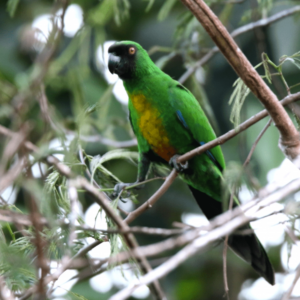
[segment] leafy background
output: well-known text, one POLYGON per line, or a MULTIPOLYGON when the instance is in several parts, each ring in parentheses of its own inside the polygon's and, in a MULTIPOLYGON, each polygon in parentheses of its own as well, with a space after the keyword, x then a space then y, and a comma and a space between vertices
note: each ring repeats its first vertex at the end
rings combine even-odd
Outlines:
MULTIPOLYGON (((16 131, 23 123, 30 124, 31 129, 28 138, 41 148, 44 154, 55 153, 78 174, 85 174, 86 166, 80 162, 78 152, 80 148, 96 180, 102 188, 111 189, 117 181, 134 182, 136 177, 137 146, 128 147, 122 153, 119 146, 108 145, 103 138, 113 141, 130 141, 134 146, 134 137, 128 121, 126 102, 120 85, 113 86, 111 77, 107 77, 107 69, 103 57, 108 41, 131 40, 138 42, 151 53, 151 58, 169 75, 177 79, 214 45, 209 37, 180 1, 148 1, 132 0, 70 1, 65 20, 65 32, 49 65, 43 83, 49 103, 49 110, 53 123, 46 121, 34 94, 29 96, 19 112, 15 111, 17 101, 14 96, 29 90, 39 69, 34 60, 44 47, 47 36, 45 29, 51 22, 44 21, 54 13, 59 14, 57 2, 43 0, 37 1, 11 0, 0 2, 0 124, 16 131), (101 137, 100 141, 87 142, 85 137, 101 137)), ((44 233, 47 240, 47 255, 53 262, 60 259, 67 250, 66 243, 69 227, 59 227, 55 220, 68 217, 70 206, 66 191, 66 181, 56 172, 41 164, 45 174, 41 174, 34 162, 40 159, 32 156, 33 178, 20 173, 19 180, 1 195, 9 202, 1 207, 15 211, 28 212, 28 193, 33 193, 38 201, 40 210, 52 225, 44 233)), ((287 269, 286 258, 292 252, 291 241, 285 236, 283 228, 261 222, 257 229, 257 233, 265 244, 281 284, 271 291, 260 281, 256 281, 257 274, 229 250, 228 255, 228 274, 230 295, 231 299, 279 299, 290 282, 282 274, 294 269, 297 261, 287 269), (263 296, 257 291, 262 288, 269 292, 263 296)), ((170 299, 221 299, 224 294, 222 266, 222 243, 211 246, 210 251, 200 253, 186 262, 161 281, 163 288, 170 299)), ((222 56, 218 53, 202 68, 198 68, 185 84, 205 107, 218 135, 225 133, 235 126, 229 121, 232 107, 228 104, 237 76, 222 56)), ((237 38, 238 45, 254 66, 262 62, 261 53, 266 52, 270 60, 278 66, 280 57, 296 53, 300 50, 299 13, 268 26, 246 33, 237 38)), ((33 231, 29 226, 25 236, 12 224, 1 222, 0 271, 7 279, 7 283, 14 291, 28 288, 36 279, 33 258, 34 247, 30 241, 33 231)), ((185 185, 178 179, 153 208, 134 221, 133 225, 166 228, 172 227, 173 222, 188 222, 193 226, 205 222, 200 210, 185 185)), ((230 31, 242 25, 294 6, 297 1, 248 0, 231 3, 224 1, 208 1, 208 3, 230 31)), ((276 172, 271 170, 278 167, 285 157, 277 146, 279 137, 277 129, 271 125, 256 148, 249 167, 243 177, 253 191, 265 185, 276 172)), ((107 299, 126 283, 118 269, 114 274, 110 272, 66 286, 54 295, 58 298, 107 299)), ((222 146, 230 174, 239 174, 240 167, 246 158, 253 143, 267 121, 263 120, 222 146)), ((85 193, 80 193, 79 224, 94 225, 98 209, 85 193)), ((124 209, 133 209, 134 202, 143 203, 159 186, 161 181, 153 181, 134 195, 128 195, 127 203, 121 204, 124 209)), ((259 101, 250 94, 246 99, 242 109, 236 112, 241 122, 263 109, 259 101)), ((299 66, 287 60, 283 67, 284 78, 290 86, 300 83, 299 66)), ((90 240, 101 240, 102 236, 81 229, 72 250, 74 254, 90 240)), ((103 258, 109 251, 107 241, 93 250, 92 258, 103 258)), ((272 82, 271 87, 281 99, 287 93, 280 79, 272 82)), ((159 237, 144 235, 136 235, 141 246, 160 241, 159 237)), ((174 253, 172 251, 149 261, 155 266, 174 253)), ((249 191, 243 182, 241 198, 247 198, 249 191)), ((2 155, 8 140, 0 136, 2 155)), ((159 167, 153 167, 151 176, 163 173, 159 167)), ((135 296, 150 298, 146 289, 135 296)), ((78 272, 74 270, 70 272, 65 281, 78 272)), ((266 72, 261 65, 258 70, 262 76, 266 72)), ((293 202, 299 200, 297 195, 288 200, 293 202)), ((107 224, 103 221, 97 224, 102 228, 107 224)), ((300 91, 299 85, 292 92, 300 91)), ((296 117, 291 114, 292 119, 296 122, 296 117)), ((275 224, 282 220, 278 217, 275 224)), ((119 247, 115 243, 111 248, 119 247)))

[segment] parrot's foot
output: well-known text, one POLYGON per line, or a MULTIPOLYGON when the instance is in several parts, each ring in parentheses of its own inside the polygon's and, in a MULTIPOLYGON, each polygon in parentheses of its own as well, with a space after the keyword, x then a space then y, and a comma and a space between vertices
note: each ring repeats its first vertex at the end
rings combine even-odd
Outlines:
MULTIPOLYGON (((126 187, 129 187, 134 185, 138 183, 139 182, 135 182, 133 183, 120 183, 116 184, 114 188, 114 192, 113 194, 114 196, 118 196, 126 187)), ((134 189, 140 189, 144 187, 144 184, 134 187, 134 189)))
POLYGON ((188 162, 185 162, 185 164, 177 163, 177 159, 180 155, 177 154, 173 156, 169 161, 169 165, 170 165, 174 168, 175 168, 177 172, 181 172, 187 169, 188 169, 188 162))

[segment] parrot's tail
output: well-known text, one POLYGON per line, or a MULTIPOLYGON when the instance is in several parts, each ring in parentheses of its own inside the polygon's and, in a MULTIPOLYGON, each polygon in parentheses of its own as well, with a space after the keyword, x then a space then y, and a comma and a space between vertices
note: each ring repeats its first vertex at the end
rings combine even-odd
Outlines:
MULTIPOLYGON (((247 262, 263 277, 272 285, 276 284, 275 283, 274 272, 273 268, 265 251, 263 247, 258 239, 254 233, 246 235, 231 235, 228 240, 228 244, 236 254, 242 258, 247 262)), ((215 200, 209 196, 202 192, 194 188, 189 185, 191 191, 202 211, 207 218, 211 219, 222 213, 223 211, 221 202, 215 200)), ((249 229, 251 228, 249 224, 248 224, 238 229, 242 230, 249 229)))

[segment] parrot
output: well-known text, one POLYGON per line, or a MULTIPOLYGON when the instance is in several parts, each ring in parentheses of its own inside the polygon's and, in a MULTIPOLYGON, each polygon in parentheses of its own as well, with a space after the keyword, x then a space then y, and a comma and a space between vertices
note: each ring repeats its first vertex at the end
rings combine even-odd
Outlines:
MULTIPOLYGON (((138 143, 138 149, 139 155, 137 181, 133 183, 119 183, 114 187, 117 194, 125 187, 142 182, 146 179, 151 163, 165 164, 174 168, 179 172, 181 178, 188 186, 197 203, 205 216, 210 220, 223 213, 222 190, 221 184, 222 176, 225 166, 225 160, 220 146, 215 147, 199 155, 194 157, 184 164, 177 163, 177 157, 216 138, 213 128, 197 100, 189 90, 158 68, 141 45, 132 41, 120 41, 110 46, 108 50, 109 55, 108 68, 112 74, 117 74, 122 81, 128 96, 129 119, 138 143)), ((275 285, 274 270, 266 252, 255 233, 250 233, 246 235, 231 234, 228 239, 228 245, 235 253, 247 262, 271 285, 275 285)), ((240 229, 250 228, 249 223, 240 229)))

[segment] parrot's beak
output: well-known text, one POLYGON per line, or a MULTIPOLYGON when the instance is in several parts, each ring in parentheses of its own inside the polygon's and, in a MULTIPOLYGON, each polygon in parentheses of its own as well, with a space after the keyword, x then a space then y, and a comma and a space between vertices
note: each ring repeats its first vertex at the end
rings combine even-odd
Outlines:
POLYGON ((116 71, 118 68, 119 64, 121 60, 121 57, 117 56, 113 54, 110 54, 109 57, 108 67, 110 72, 113 74, 117 72, 116 71))

